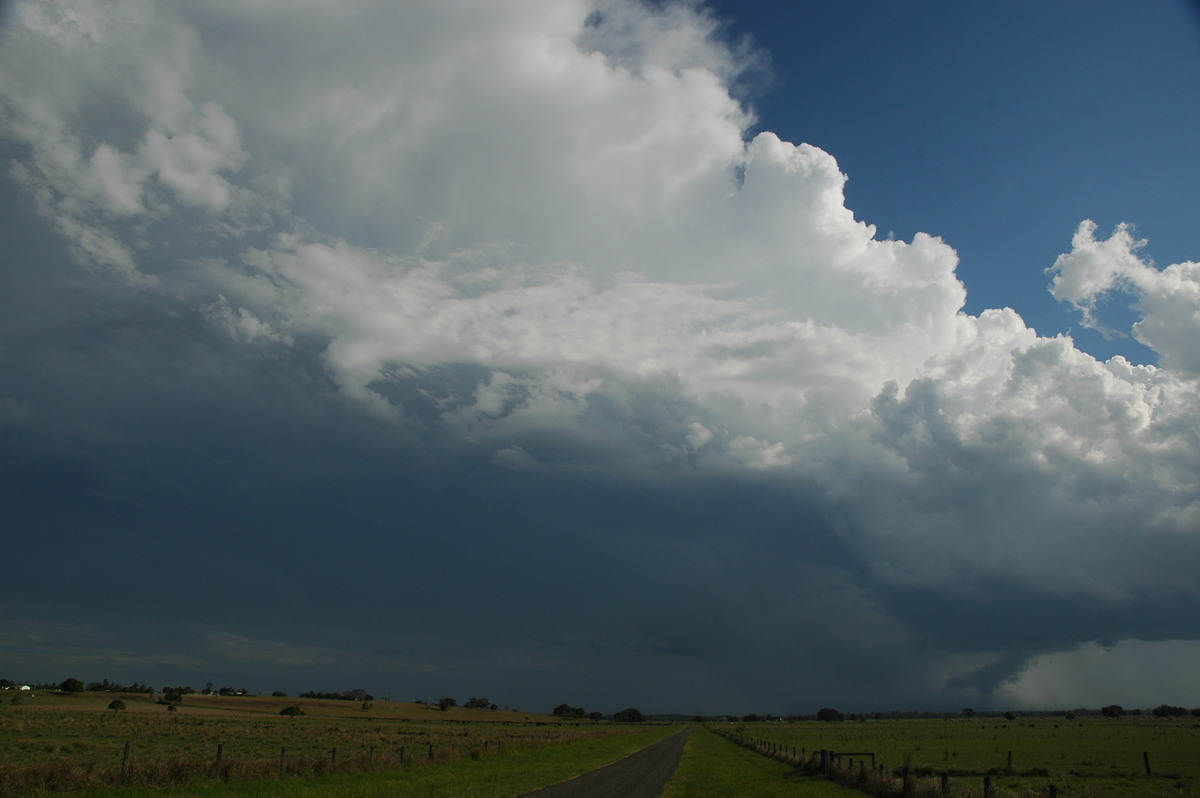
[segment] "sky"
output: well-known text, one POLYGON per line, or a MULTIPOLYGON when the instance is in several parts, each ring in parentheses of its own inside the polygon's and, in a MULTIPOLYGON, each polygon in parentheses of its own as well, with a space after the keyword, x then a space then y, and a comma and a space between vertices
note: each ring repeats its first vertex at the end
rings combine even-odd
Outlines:
POLYGON ((643 3, 627 0, 386 2, 30 0, 0 6, 0 503, 0 677, 243 686, 257 692, 362 689, 398 700, 477 696, 532 712, 567 703, 598 711, 812 714, 823 705, 853 711, 1200 706, 1200 240, 1194 176, 1200 173, 1200 12, 1186 2, 643 3))

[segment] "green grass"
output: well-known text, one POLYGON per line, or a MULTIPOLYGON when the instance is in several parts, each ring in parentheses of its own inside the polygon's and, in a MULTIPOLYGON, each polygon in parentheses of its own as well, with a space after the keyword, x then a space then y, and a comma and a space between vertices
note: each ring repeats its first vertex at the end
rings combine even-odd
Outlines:
POLYGON ((44 693, 18 704, 0 704, 0 795, 76 794, 113 785, 119 782, 125 743, 132 743, 131 768, 127 782, 130 786, 179 789, 217 779, 225 784, 278 778, 283 748, 288 779, 316 776, 326 779, 350 774, 433 770, 459 762, 492 761, 523 752, 538 752, 575 742, 627 734, 631 728, 609 723, 565 723, 548 716, 454 709, 444 712, 412 704, 374 702, 366 712, 355 702, 270 698, 188 696, 179 710, 171 712, 143 696, 125 697, 127 711, 105 710, 112 696, 95 694, 62 695, 44 693), (279 709, 292 703, 305 708, 302 717, 280 717, 279 709), (219 745, 222 753, 219 765, 216 760, 219 745))
MULTIPOLYGON (((1061 796, 1087 796, 1109 798, 1189 794, 1200 790, 1200 733, 1190 719, 1140 717, 1106 718, 1021 717, 1013 721, 998 719, 892 720, 828 723, 816 722, 744 724, 743 735, 811 752, 820 749, 875 753, 876 761, 896 773, 906 764, 920 775, 921 784, 932 785, 942 772, 949 773, 952 795, 979 794, 984 776, 990 776, 999 795, 1021 796, 1028 792, 1043 793, 1053 783, 1061 796), (1153 776, 1146 776, 1141 752, 1149 753, 1153 776)), ((737 730, 739 724, 730 724, 729 731, 737 730)))
POLYGON ((93 798, 178 798, 182 796, 238 796, 242 798, 371 798, 414 796, 433 798, 496 798, 515 796, 566 780, 616 761, 679 730, 675 727, 657 725, 629 730, 625 733, 565 743, 534 751, 528 750, 491 758, 460 760, 437 766, 382 772, 275 780, 193 783, 174 788, 158 789, 142 788, 96 789, 84 794, 93 798))
POLYGON ((814 798, 862 798, 862 793, 816 778, 801 774, 793 767, 758 754, 697 726, 692 732, 675 775, 663 794, 663 798, 742 798, 749 795, 758 798, 775 798, 785 796, 810 796, 814 798))

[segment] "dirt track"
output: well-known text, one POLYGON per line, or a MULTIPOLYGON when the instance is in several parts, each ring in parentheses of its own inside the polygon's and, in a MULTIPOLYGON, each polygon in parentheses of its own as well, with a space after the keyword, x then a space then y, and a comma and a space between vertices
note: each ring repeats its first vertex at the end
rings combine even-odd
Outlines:
POLYGON ((612 764, 584 774, 576 778, 529 793, 520 798, 657 798, 675 771, 690 731, 690 727, 682 731, 612 764))

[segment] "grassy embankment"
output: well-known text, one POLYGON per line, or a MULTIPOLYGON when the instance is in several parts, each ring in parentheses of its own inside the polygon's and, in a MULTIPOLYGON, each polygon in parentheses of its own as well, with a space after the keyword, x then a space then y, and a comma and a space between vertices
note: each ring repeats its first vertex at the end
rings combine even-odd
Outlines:
POLYGON ((862 793, 812 776, 801 774, 794 766, 765 757, 697 726, 690 737, 682 759, 674 777, 663 794, 663 798, 742 798, 749 795, 758 798, 779 798, 799 796, 810 798, 862 798, 862 793))

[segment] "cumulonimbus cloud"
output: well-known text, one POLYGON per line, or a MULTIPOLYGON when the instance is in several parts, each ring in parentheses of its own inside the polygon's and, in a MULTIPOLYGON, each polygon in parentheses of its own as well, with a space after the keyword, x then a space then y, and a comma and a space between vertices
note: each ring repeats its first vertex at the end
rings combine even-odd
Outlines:
POLYGON ((102 5, 66 1, 17 3, 7 16, 0 80, 8 171, 81 265, 115 275, 135 291, 197 312, 245 346, 284 359, 313 349, 339 392, 394 423, 485 448, 496 473, 597 464, 608 470, 687 481, 697 474, 796 485, 831 526, 863 585, 878 591, 921 589, 970 598, 1000 581, 1040 601, 1080 596, 1127 606, 1161 595, 1193 596, 1200 510, 1196 335, 1200 278, 1193 262, 1157 269, 1141 260, 1126 227, 1100 242, 1088 222, 1053 268, 1053 295, 1092 316, 1098 297, 1119 288, 1137 296, 1135 336, 1161 354, 1162 367, 1092 359, 1065 337, 1040 338, 1009 308, 968 315, 952 246, 923 232, 909 242, 882 240, 844 204, 844 177, 832 154, 764 132, 749 137, 754 115, 730 91, 751 56, 720 41, 716 22, 699 5, 537 0, 510 3, 368 4, 216 3, 168 6, 135 0, 102 5))

